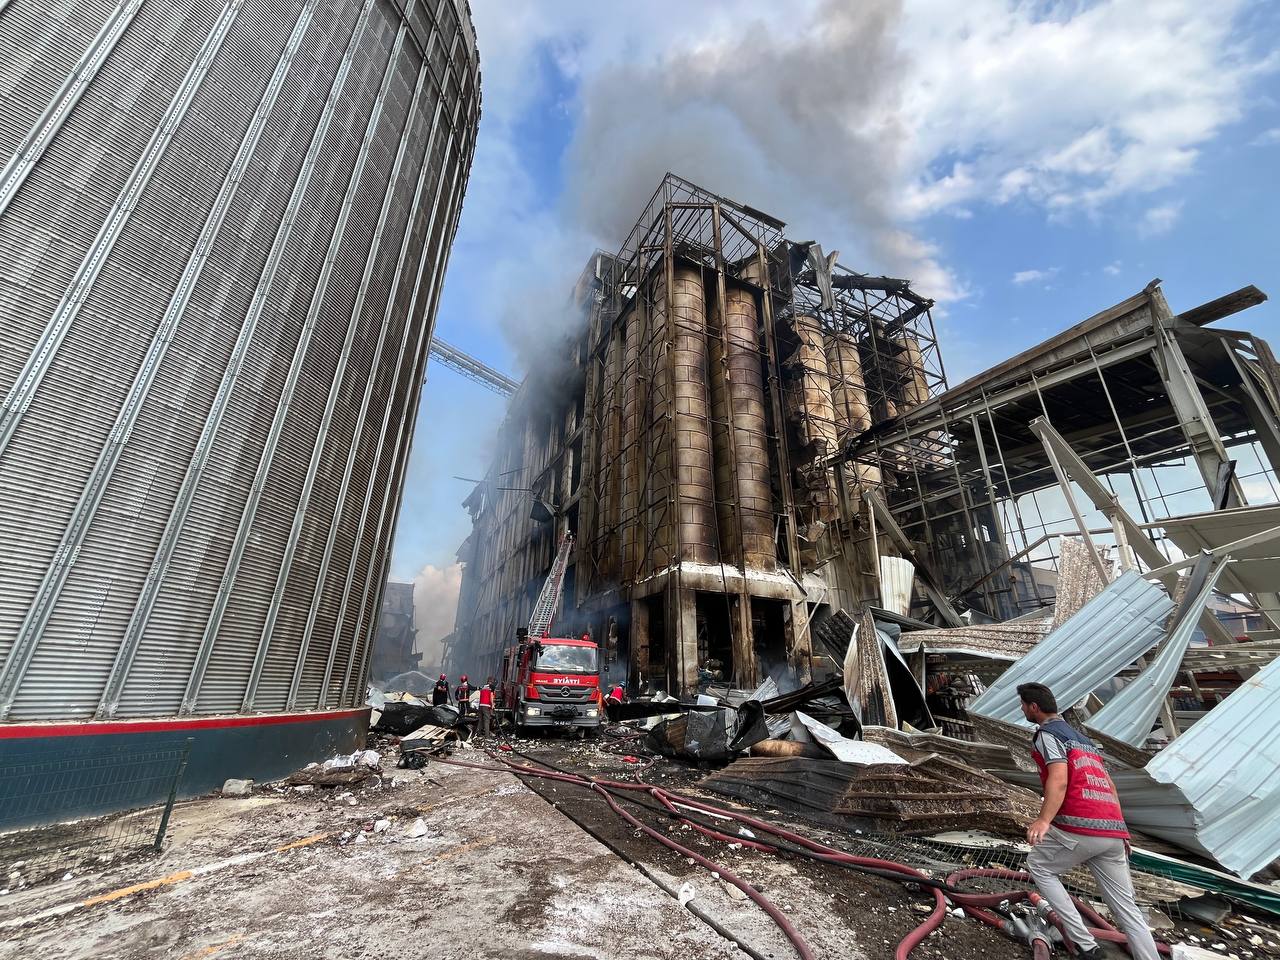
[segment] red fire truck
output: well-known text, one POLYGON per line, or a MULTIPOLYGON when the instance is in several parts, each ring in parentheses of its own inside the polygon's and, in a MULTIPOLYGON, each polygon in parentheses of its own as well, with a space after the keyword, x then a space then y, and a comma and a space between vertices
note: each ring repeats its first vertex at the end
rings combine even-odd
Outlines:
POLYGON ((517 643, 504 651, 498 700, 499 714, 511 718, 518 731, 533 728, 573 728, 585 733, 596 730, 602 722, 604 707, 599 677, 599 649, 585 633, 581 639, 552 637, 550 631, 560 600, 574 537, 567 533, 561 541, 549 575, 535 604, 528 628, 517 629, 517 643))
POLYGON ((604 710, 599 678, 599 651, 596 643, 585 637, 578 639, 544 637, 533 639, 521 637, 520 642, 504 650, 498 706, 514 721, 517 731, 538 728, 578 729, 586 733, 595 731, 601 724, 604 710))

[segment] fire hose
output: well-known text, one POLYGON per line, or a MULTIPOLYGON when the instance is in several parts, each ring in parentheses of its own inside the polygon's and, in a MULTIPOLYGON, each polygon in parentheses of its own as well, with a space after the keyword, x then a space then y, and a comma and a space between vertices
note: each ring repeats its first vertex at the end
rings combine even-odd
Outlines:
MULTIPOLYGON (((1065 945, 1072 946, 1061 921, 1036 892, 1018 889, 992 893, 961 890, 955 884, 969 878, 990 878, 1031 882, 1026 873, 1000 869, 965 869, 949 875, 945 884, 908 865, 891 860, 853 855, 772 823, 644 783, 623 782, 574 773, 544 761, 519 754, 542 768, 514 762, 491 752, 489 756, 501 766, 441 757, 441 762, 469 768, 543 778, 589 789, 601 797, 615 814, 637 830, 719 876, 739 889, 770 917, 803 960, 812 960, 812 950, 787 917, 761 892, 719 864, 648 826, 618 804, 620 798, 678 819, 709 838, 771 853, 787 853, 852 869, 930 890, 935 903, 931 914, 898 944, 894 960, 905 960, 920 943, 944 923, 948 898, 980 921, 1016 939, 1030 943, 1035 960, 1048 960, 1051 945, 1043 930, 1007 913, 1008 906, 1024 901, 1058 932, 1065 945), (771 837, 768 842, 731 835, 699 821, 693 811, 722 820, 730 820, 771 837), (635 795, 645 793, 661 806, 657 809, 635 795)), ((1125 945, 1126 937, 1082 900, 1071 897, 1095 938, 1125 945)), ((1162 954, 1171 952, 1166 944, 1156 943, 1162 954)))

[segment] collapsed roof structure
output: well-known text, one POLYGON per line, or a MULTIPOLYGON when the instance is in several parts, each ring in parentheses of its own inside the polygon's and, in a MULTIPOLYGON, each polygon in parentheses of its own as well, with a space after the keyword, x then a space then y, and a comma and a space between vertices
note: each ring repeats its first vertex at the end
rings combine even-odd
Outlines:
POLYGON ((611 665, 632 691, 691 693, 713 681, 748 689, 770 676, 797 684, 841 670, 849 622, 872 623, 892 668, 849 661, 885 705, 874 722, 903 725, 891 687, 907 674, 946 735, 972 743, 1026 740, 1010 691, 1024 678, 1049 683, 1109 752, 1133 825, 1248 876, 1280 856, 1280 828, 1262 821, 1280 802, 1280 759, 1269 746, 1280 720, 1280 592, 1280 366, 1264 340, 1212 325, 1267 298, 1251 286, 1177 314, 1158 283, 953 388, 948 385, 927 301, 905 281, 854 274, 812 243, 793 243, 773 217, 668 174, 618 254, 594 254, 574 293, 579 319, 553 366, 533 373, 513 398, 494 466, 466 501, 476 529, 458 554, 466 565, 455 632, 447 646, 448 669, 483 673, 524 621, 562 535, 576 537, 559 623, 601 641, 611 665), (1225 606, 1235 611, 1230 627, 1213 613, 1225 606))

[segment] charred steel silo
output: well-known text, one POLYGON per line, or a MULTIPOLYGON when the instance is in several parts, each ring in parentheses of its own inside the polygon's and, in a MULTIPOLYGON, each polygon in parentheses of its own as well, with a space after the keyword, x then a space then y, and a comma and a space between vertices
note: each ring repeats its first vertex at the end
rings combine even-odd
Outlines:
POLYGON ((437 302, 474 147, 479 111, 478 59, 469 12, 462 0, 81 0, 12 0, 0 9, 0 232, 0 596, 0 718, 11 720, 334 711, 359 705, 437 302))
POLYGON ((733 562, 742 561, 748 569, 773 571, 776 565, 773 500, 765 402, 763 366, 757 328, 758 311, 755 294, 747 288, 731 285, 726 288, 723 321, 723 341, 712 337, 713 365, 710 376, 717 424, 714 441, 719 526, 724 557, 733 562))

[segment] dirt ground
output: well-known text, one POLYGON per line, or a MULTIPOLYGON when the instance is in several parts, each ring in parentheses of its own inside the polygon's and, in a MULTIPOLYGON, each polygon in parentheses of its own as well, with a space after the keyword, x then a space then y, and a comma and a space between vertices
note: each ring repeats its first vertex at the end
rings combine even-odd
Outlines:
MULTIPOLYGON (((203 798, 176 806, 165 853, 100 869, 68 863, 71 878, 0 895, 0 958, 336 958, 411 956, 536 959, 566 957, 673 960, 796 956, 795 951, 761 908, 723 880, 614 817, 600 798, 576 786, 433 762, 419 770, 395 769, 395 749, 387 749, 382 772, 354 788, 296 790, 265 785, 248 798, 203 798)), ((892 957, 896 944, 927 915, 931 897, 896 883, 801 859, 774 856, 713 841, 652 813, 640 818, 739 875, 781 908, 819 957, 872 960, 892 957)), ((1002 960, 1029 956, 1026 948, 971 920, 952 918, 912 954, 913 958, 1002 960)), ((588 743, 550 742, 514 745, 560 765, 621 779, 635 777, 640 767, 588 743)), ((664 762, 639 773, 649 782, 695 791, 698 771, 664 762)), ((485 753, 466 749, 455 757, 488 764, 485 753)))

